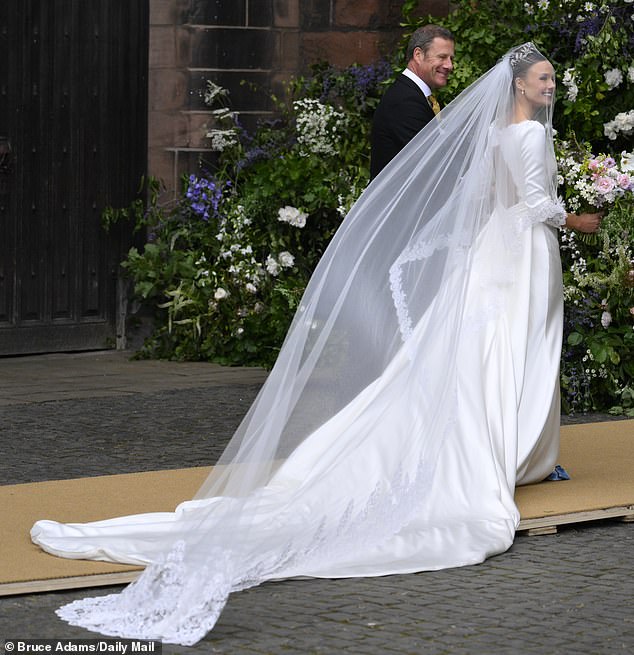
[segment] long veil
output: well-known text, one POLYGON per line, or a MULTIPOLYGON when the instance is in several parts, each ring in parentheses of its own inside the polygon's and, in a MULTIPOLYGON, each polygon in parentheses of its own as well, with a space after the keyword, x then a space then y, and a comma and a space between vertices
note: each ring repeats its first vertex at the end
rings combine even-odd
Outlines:
MULTIPOLYGON (((471 247, 497 205, 512 206, 513 175, 496 156, 499 134, 511 119, 513 106, 511 57, 529 56, 539 51, 530 43, 512 49, 498 64, 458 96, 399 153, 389 166, 369 185, 348 214, 321 259, 307 287, 275 365, 259 395, 239 427, 216 467, 197 494, 198 499, 220 495, 243 496, 267 482, 277 463, 376 379, 409 339, 413 328, 433 305, 439 312, 426 328, 430 336, 443 332, 442 346, 446 364, 446 382, 436 387, 437 379, 424 386, 431 408, 441 404, 451 388, 451 353, 464 318, 461 297, 438 297, 447 290, 446 279, 460 277, 464 291, 469 272, 471 247), (235 463, 240 462, 240 473, 236 475, 235 463)), ((552 104, 535 117, 546 127, 544 160, 550 167, 550 196, 556 198, 556 165, 552 142, 552 104)), ((512 229, 504 239, 513 240, 512 229)), ((504 271, 495 273, 503 280, 504 271)))
MULTIPOLYGON (((354 549, 380 544, 410 522, 418 499, 431 482, 438 450, 455 414, 457 340, 497 309, 494 294, 483 294, 477 313, 466 311, 465 292, 471 271, 473 247, 496 207, 502 205, 513 215, 512 171, 506 170, 496 153, 503 129, 511 122, 513 104, 511 60, 536 50, 530 43, 508 52, 497 65, 462 93, 425 127, 369 185, 340 226, 311 278, 273 370, 221 458, 192 501, 182 504, 175 513, 139 523, 138 555, 118 551, 116 537, 106 549, 110 558, 151 563, 138 580, 116 596, 78 601, 58 611, 65 620, 108 634, 192 644, 212 628, 230 593, 268 580, 337 570, 338 562, 353 562, 342 574, 354 572, 354 549), (411 424, 406 412, 391 416, 392 407, 381 408, 382 419, 364 424, 367 406, 381 407, 381 397, 375 394, 377 380, 394 368, 408 390, 402 406, 417 403, 425 425, 411 424), (363 450, 363 437, 379 424, 388 445, 392 428, 412 437, 382 463, 383 479, 368 480, 368 461, 376 454, 363 450), (341 417, 356 430, 332 437, 341 417), (294 462, 290 479, 285 466, 290 460, 294 462), (328 497, 327 507, 314 500, 328 497), (337 479, 336 494, 329 486, 337 479)), ((503 284, 508 274, 504 263, 523 224, 521 210, 500 237, 501 252, 490 261, 490 277, 503 284)), ((545 139, 544 159, 551 164, 551 198, 555 198, 555 170, 551 139, 545 139)), ((552 106, 538 119, 550 131, 552 106)), ((100 556, 95 549, 81 556, 100 556)))

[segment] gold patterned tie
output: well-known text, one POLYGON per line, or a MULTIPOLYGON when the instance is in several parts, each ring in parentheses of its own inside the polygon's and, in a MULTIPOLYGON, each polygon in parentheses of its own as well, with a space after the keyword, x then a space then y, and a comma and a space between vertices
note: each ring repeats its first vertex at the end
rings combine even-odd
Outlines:
POLYGON ((433 94, 432 94, 427 97, 427 98, 430 105, 434 113, 434 114, 438 114, 440 111, 440 106, 433 94))

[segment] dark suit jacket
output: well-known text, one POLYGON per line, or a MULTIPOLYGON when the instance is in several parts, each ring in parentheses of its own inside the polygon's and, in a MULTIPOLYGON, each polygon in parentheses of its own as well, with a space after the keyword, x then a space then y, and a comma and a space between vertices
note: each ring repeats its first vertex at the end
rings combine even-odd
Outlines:
POLYGON ((375 177, 387 164, 426 124, 434 118, 434 113, 426 99, 424 94, 414 81, 401 73, 386 91, 378 105, 374 115, 371 136, 371 153, 370 172, 371 178, 375 177))

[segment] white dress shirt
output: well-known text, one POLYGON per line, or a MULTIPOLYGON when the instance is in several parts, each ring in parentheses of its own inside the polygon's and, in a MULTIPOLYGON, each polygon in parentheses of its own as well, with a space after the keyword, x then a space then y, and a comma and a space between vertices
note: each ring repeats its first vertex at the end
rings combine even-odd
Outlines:
POLYGON ((408 68, 403 71, 403 74, 415 82, 424 94, 426 98, 433 94, 430 88, 424 81, 408 68))

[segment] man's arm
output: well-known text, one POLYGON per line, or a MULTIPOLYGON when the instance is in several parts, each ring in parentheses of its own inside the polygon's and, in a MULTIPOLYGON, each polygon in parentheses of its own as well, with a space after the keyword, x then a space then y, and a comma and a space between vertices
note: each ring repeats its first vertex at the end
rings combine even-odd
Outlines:
POLYGON ((395 115, 391 124, 391 130, 395 138, 402 149, 434 116, 432 109, 426 105, 426 100, 421 92, 418 96, 412 94, 404 98, 395 109, 395 115))

